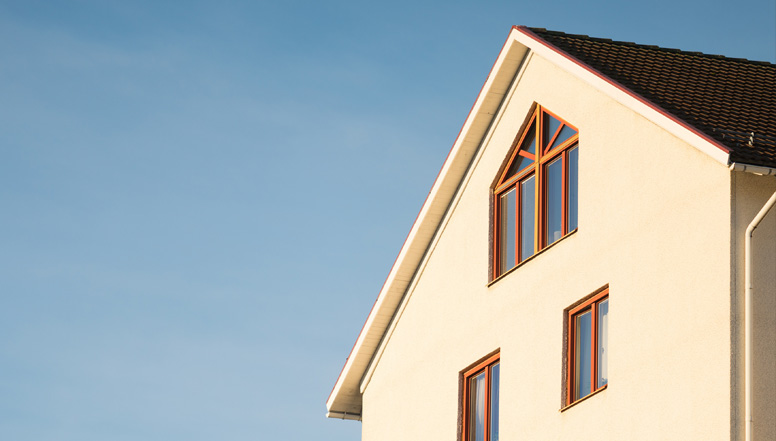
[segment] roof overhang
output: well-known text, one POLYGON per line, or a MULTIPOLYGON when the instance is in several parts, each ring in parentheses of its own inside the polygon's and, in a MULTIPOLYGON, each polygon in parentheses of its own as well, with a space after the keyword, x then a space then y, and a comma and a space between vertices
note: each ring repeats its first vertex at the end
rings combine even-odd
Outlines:
POLYGON ((456 195, 462 181, 521 68, 526 57, 535 53, 574 75, 688 143, 723 165, 728 166, 729 152, 726 147, 590 67, 543 40, 526 27, 518 26, 512 28, 433 185, 412 227, 368 316, 327 401, 327 417, 360 420, 363 384, 384 338, 409 287, 416 275, 419 267, 456 195))
POLYGON ((762 176, 767 176, 776 175, 776 169, 772 168, 755 165, 733 162, 729 166, 730 171, 746 172, 762 176))

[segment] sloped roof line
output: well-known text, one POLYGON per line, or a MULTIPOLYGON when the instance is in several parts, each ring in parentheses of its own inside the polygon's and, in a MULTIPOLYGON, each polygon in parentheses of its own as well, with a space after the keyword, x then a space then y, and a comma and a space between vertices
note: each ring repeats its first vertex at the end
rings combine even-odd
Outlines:
POLYGON ((575 57, 541 37, 534 32, 535 28, 531 28, 524 26, 515 26, 516 29, 535 40, 539 43, 544 45, 578 65, 589 72, 614 86, 656 111, 662 114, 697 135, 703 138, 711 144, 726 153, 730 153, 730 149, 707 135, 702 131, 678 117, 674 115, 652 101, 631 90, 624 85, 601 72, 586 63, 577 57, 575 57))
MULTIPOLYGON (((462 125, 451 148, 448 153, 423 204, 416 217, 409 232, 369 313, 331 391, 327 400, 327 407, 333 403, 333 397, 338 388, 342 384, 343 376, 352 366, 353 358, 362 343, 365 333, 372 321, 388 287, 397 272, 397 268, 404 263, 405 252, 412 241, 425 212, 441 183, 451 161, 467 131, 471 126, 477 113, 483 102, 488 87, 493 83, 494 75, 499 71, 498 67, 503 63, 507 52, 507 45, 513 41, 511 30, 503 45, 487 76, 462 125)), ((329 413, 347 413, 347 412, 329 409, 329 413)), ((360 383, 362 375, 358 375, 360 383)))
POLYGON ((771 62, 758 60, 753 60, 737 57, 731 57, 719 54, 710 54, 697 51, 690 51, 674 48, 639 43, 627 41, 615 40, 608 38, 594 37, 582 34, 574 34, 551 30, 544 28, 521 25, 516 25, 512 28, 519 29, 523 28, 529 30, 535 34, 542 34, 566 37, 576 39, 593 41, 608 44, 626 46, 651 50, 655 50, 663 52, 695 56, 718 60, 723 60, 740 63, 765 66, 770 67, 775 65, 771 62))
POLYGON ((679 50, 565 33, 520 26, 523 34, 560 54, 570 61, 636 97, 640 98, 645 105, 650 105, 704 138, 713 140, 712 145, 723 146, 730 156, 729 160, 776 167, 776 65, 765 61, 756 61, 679 50))

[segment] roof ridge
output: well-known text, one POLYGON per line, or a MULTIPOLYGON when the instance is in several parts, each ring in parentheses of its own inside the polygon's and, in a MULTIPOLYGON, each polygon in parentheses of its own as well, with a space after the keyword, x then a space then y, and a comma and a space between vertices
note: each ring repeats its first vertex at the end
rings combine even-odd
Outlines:
POLYGON ((677 53, 685 55, 703 57, 735 62, 757 65, 776 67, 776 64, 767 61, 751 60, 744 58, 729 57, 717 54, 709 54, 697 51, 687 51, 676 48, 672 48, 643 44, 627 41, 614 40, 607 38, 593 37, 583 34, 574 34, 550 30, 543 28, 526 26, 525 28, 541 36, 541 34, 598 42, 617 45, 636 47, 651 50, 655 50, 663 52, 677 53))

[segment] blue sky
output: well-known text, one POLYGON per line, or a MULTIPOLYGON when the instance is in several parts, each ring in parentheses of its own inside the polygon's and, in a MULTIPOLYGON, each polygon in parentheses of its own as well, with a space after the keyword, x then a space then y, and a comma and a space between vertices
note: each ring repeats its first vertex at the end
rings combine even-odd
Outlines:
POLYGON ((618 2, 595 0, 584 2, 307 2, 0 1, 0 414, 0 439, 20 441, 227 440, 358 440, 361 423, 325 419, 325 401, 388 271, 511 26, 518 24, 776 63, 776 4, 771 0, 618 2))

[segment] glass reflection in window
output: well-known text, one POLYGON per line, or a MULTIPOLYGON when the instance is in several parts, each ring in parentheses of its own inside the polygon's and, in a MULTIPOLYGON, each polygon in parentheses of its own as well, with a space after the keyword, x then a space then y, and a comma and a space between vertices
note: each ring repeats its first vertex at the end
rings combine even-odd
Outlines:
POLYGON ((562 237, 563 187, 563 163, 561 157, 552 162, 547 166, 546 179, 547 194, 546 197, 546 231, 545 244, 548 245, 556 241, 562 237))
POLYGON ((485 429, 485 395, 486 391, 485 382, 485 373, 483 372, 470 380, 470 398, 471 396, 470 407, 471 411, 469 425, 470 428, 469 435, 469 441, 484 441, 485 429))
POLYGON ((591 343, 590 339, 592 322, 591 311, 576 316, 575 334, 576 338, 575 350, 576 348, 575 359, 574 379, 575 387, 574 400, 578 399, 591 393, 591 343))
POLYGON ((600 303, 598 307, 598 325, 598 334, 597 338, 598 342, 598 360, 597 358, 598 367, 597 388, 603 387, 608 381, 608 372, 607 368, 608 354, 607 339, 608 341, 608 299, 600 303))
POLYGON ((568 197, 569 201, 568 206, 568 217, 567 221, 568 225, 568 232, 572 231, 578 227, 578 147, 575 147, 568 151, 568 197))
POLYGON ((572 128, 566 125, 564 125, 557 137, 554 141, 550 149, 553 149, 569 139, 578 133, 572 128))
POLYGON ((521 261, 533 255, 534 253, 534 237, 535 185, 535 175, 521 182, 520 186, 521 190, 521 214, 520 239, 521 247, 520 259, 521 261))
POLYGON ((516 190, 514 188, 500 197, 500 241, 499 272, 502 274, 515 265, 515 245, 516 241, 515 234, 516 210, 516 190))
POLYGON ((491 367, 491 373, 490 416, 490 441, 498 441, 499 435, 499 378, 500 364, 498 363, 491 367))

